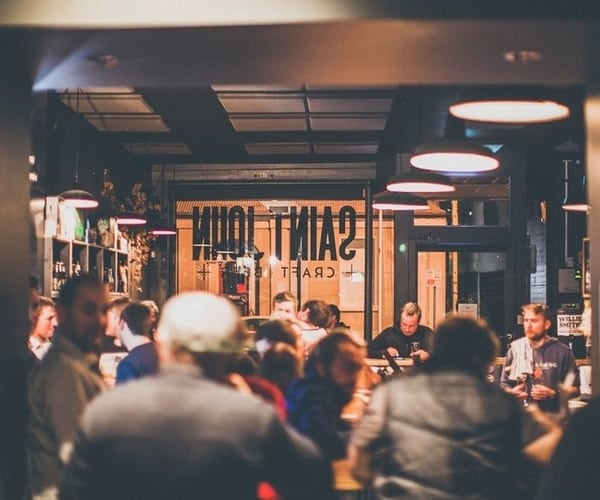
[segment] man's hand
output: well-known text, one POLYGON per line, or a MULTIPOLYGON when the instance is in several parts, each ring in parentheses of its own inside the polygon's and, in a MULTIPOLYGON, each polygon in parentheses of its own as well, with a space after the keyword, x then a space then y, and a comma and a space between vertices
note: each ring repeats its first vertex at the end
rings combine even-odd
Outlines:
POLYGON ((429 359, 430 358, 430 354, 426 351, 422 349, 420 349, 410 354, 413 359, 417 358, 420 360, 419 361, 423 362, 429 359))
POLYGON ((398 357, 399 355, 399 354, 398 350, 392 347, 390 347, 385 350, 393 357, 398 357))
POLYGON ((556 395, 556 391, 542 384, 533 384, 531 391, 531 397, 535 400, 553 399, 556 395))
POLYGON ((519 399, 526 399, 527 397, 527 390, 525 382, 521 382, 523 383, 518 384, 514 387, 505 389, 506 392, 515 396, 519 399))

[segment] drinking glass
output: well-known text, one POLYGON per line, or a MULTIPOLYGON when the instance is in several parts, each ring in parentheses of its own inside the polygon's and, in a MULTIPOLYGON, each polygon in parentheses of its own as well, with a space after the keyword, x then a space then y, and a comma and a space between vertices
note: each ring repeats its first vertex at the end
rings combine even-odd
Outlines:
POLYGON ((421 347, 420 342, 414 341, 416 342, 411 342, 410 347, 410 351, 411 355, 412 355, 422 348, 421 347))

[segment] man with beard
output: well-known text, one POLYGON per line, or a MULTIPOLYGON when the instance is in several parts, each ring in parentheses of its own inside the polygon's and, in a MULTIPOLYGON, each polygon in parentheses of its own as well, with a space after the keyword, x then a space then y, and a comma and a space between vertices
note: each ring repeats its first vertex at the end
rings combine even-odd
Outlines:
POLYGON ((342 409, 352 398, 358 377, 363 367, 364 359, 364 347, 345 332, 335 332, 321 339, 311 353, 306 364, 304 378, 293 381, 286 394, 289 422, 300 432, 311 438, 319 447, 327 460, 332 461, 345 457, 347 442, 351 428, 340 419, 342 409))
POLYGON ((557 413, 561 410, 559 394, 559 387, 566 392, 570 398, 579 395, 579 382, 578 371, 573 354, 568 348, 556 339, 549 336, 548 331, 551 325, 551 315, 550 308, 543 304, 527 304, 522 307, 523 325, 525 336, 512 342, 506 357, 501 379, 501 387, 518 398, 524 400, 524 405, 534 401, 543 412, 557 413))
POLYGON ((28 401, 30 416, 28 426, 28 479, 31 498, 53 499, 57 497, 57 487, 63 473, 64 467, 70 456, 78 422, 84 408, 103 389, 103 383, 97 371, 99 345, 106 325, 107 293, 95 276, 85 274, 71 278, 65 282, 59 293, 57 308, 59 326, 53 340, 53 346, 39 363, 34 366, 29 376, 28 401))

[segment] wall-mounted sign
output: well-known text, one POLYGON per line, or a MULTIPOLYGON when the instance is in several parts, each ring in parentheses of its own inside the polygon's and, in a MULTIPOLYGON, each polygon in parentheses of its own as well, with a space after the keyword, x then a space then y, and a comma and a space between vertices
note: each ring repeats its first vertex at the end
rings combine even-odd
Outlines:
POLYGON ((474 319, 478 319, 479 315, 478 310, 478 303, 457 303, 457 315, 462 316, 470 317, 474 319))
POLYGON ((580 328, 582 318, 582 314, 557 314, 557 335, 560 336, 579 336, 583 334, 580 328))

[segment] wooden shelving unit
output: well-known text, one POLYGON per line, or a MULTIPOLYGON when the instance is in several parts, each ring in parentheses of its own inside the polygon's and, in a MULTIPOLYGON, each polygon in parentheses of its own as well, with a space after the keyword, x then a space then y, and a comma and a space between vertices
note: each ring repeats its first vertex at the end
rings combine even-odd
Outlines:
POLYGON ((57 297, 61 284, 70 276, 81 273, 91 273, 97 275, 98 279, 104 283, 109 293, 114 294, 130 294, 130 273, 129 244, 115 234, 109 241, 111 246, 106 246, 93 242, 89 242, 57 236, 47 236, 40 240, 39 251, 43 260, 41 276, 41 290, 44 295, 50 297, 57 297))

